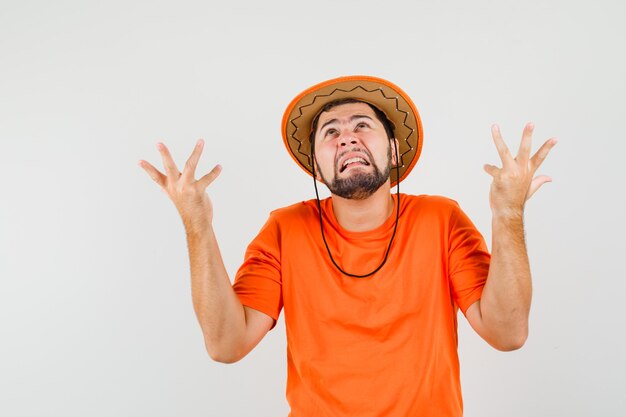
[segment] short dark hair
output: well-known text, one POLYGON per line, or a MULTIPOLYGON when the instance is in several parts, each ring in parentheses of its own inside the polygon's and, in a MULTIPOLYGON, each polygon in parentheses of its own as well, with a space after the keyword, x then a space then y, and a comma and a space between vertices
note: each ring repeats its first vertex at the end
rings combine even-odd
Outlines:
POLYGON ((312 144, 315 138, 315 133, 317 129, 319 118, 321 114, 330 110, 335 107, 346 104, 357 103, 366 103, 374 112, 376 117, 383 125, 389 140, 394 139, 394 125, 387 117, 385 113, 375 106, 365 101, 353 98, 342 98, 330 102, 323 106, 322 108, 313 120, 311 124, 311 131, 309 139, 312 144))

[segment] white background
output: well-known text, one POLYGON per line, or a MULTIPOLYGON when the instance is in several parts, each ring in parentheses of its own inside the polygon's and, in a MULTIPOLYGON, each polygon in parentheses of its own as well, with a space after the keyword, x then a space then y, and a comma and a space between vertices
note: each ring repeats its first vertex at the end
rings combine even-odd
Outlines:
POLYGON ((210 361, 193 310, 184 230, 174 206, 137 164, 141 158, 163 168, 155 144, 164 140, 181 166, 200 136, 207 141, 198 173, 222 163, 224 172, 209 190, 215 206, 215 226, 231 280, 248 245, 272 209, 314 197, 312 183, 285 151, 280 132, 281 113, 294 96, 314 83, 342 75, 365 74, 388 78, 410 94, 422 115, 425 141, 421 160, 400 189, 411 194, 440 194, 456 199, 490 243, 489 176, 481 170, 484 163, 500 164, 490 133, 490 124, 498 122, 510 147, 516 151, 525 122, 535 122, 534 149, 553 135, 560 140, 540 171, 553 177, 529 202, 526 209, 527 239, 534 281, 530 336, 523 349, 505 354, 491 349, 460 318, 460 357, 466 416, 626 416, 624 285, 624 169, 626 98, 626 7, 622 1, 336 1, 227 2, 107 1, 0 1, 0 414, 4 416, 285 416, 286 347, 283 318, 250 355, 232 366, 210 361))

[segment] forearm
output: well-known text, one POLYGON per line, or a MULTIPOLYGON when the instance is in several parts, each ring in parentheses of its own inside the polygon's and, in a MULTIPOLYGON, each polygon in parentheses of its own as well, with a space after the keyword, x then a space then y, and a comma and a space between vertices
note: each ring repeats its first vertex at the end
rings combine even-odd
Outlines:
POLYGON ((186 227, 190 261, 192 298, 196 315, 203 332, 206 346, 211 357, 215 360, 224 361, 236 354, 240 348, 245 335, 246 323, 244 309, 232 286, 222 260, 218 244, 212 226, 208 225, 200 227, 186 227))
POLYGON ((518 348, 525 342, 528 332, 528 318, 530 309, 532 289, 529 262, 524 238, 523 213, 503 216, 494 215, 492 222, 492 256, 487 281, 483 290, 480 305, 482 320, 494 344, 504 347, 518 348))
POLYGON ((528 334, 528 320, 532 294, 531 275, 524 237, 523 212, 526 201, 545 183, 551 181, 550 177, 543 175, 534 177, 536 171, 556 142, 555 138, 548 139, 531 158, 531 138, 534 127, 533 123, 526 123, 517 155, 513 156, 504 141, 497 125, 492 125, 492 136, 502 162, 501 168, 488 164, 484 166, 485 171, 493 178, 490 191, 490 205, 493 215, 492 257, 487 280, 480 301, 475 303, 479 308, 470 306, 466 312, 472 318, 471 322, 475 329, 493 346, 502 350, 510 350, 518 348, 524 344, 528 334))

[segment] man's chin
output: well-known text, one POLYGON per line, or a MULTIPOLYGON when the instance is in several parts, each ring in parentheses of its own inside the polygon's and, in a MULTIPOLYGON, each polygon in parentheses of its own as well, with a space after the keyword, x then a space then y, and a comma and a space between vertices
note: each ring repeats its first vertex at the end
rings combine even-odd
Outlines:
POLYGON ((331 185, 327 185, 331 193, 343 198, 357 200, 363 200, 368 198, 374 193, 386 182, 387 178, 384 179, 372 174, 368 174, 367 172, 354 172, 346 178, 338 177, 331 185))

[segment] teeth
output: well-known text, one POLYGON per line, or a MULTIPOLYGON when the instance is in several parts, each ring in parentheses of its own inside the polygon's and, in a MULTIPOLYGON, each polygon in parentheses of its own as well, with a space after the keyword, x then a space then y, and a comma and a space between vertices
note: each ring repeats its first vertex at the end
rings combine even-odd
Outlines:
POLYGON ((342 167, 344 168, 349 164, 355 162, 360 162, 364 164, 368 164, 367 163, 363 158, 355 157, 356 158, 351 158, 345 161, 344 162, 342 167))

